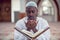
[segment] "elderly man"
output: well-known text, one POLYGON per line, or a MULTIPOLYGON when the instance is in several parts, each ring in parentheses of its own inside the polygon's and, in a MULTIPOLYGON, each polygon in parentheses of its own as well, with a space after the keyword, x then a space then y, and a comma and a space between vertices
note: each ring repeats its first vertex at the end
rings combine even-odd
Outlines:
MULTIPOLYGON (((26 10, 27 16, 22 19, 21 18, 18 22, 17 20, 16 27, 17 27, 21 29, 21 30, 24 29, 29 31, 33 33, 34 33, 38 31, 46 28, 49 27, 49 26, 46 20, 40 17, 36 17, 38 16, 38 12, 37 5, 35 2, 31 1, 27 3, 26 6, 26 10)), ((48 30, 41 35, 35 39, 32 40, 50 40, 50 29, 48 30)), ((16 30, 15 31, 14 36, 14 40, 30 40, 28 38, 16 30)))

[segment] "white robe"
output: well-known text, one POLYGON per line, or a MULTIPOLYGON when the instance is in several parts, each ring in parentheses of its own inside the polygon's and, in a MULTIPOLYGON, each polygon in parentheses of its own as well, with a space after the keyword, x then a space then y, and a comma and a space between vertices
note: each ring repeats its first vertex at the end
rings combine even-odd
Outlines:
MULTIPOLYGON (((40 17, 37 17, 37 21, 38 21, 36 28, 38 31, 46 28, 49 27, 48 22, 44 19, 40 17)), ((25 29, 26 30, 27 29, 25 23, 26 21, 27 23, 27 17, 23 17, 25 18, 19 20, 18 22, 17 20, 16 27, 17 27, 21 29, 25 29)), ((48 29, 48 30, 38 37, 37 36, 36 40, 50 40, 50 29, 48 29)), ((19 32, 15 30, 14 35, 14 40, 27 40, 27 37, 22 34, 19 32)), ((32 32, 33 34, 33 31, 29 31, 32 32)))

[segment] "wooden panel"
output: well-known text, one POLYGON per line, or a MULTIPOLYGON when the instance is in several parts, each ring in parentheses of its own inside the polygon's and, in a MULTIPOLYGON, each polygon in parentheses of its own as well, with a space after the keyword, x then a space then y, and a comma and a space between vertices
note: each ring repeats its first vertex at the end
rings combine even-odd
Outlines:
POLYGON ((0 23, 1 21, 4 22, 10 22, 11 20, 11 4, 12 3, 3 1, 1 4, 1 8, 0 19, 0 23))
POLYGON ((20 13, 19 15, 19 19, 21 19, 25 17, 26 15, 26 13, 20 13))
POLYGON ((0 3, 0 21, 2 21, 1 9, 2 9, 1 6, 1 0, 0 3))
POLYGON ((60 20, 60 9, 59 4, 57 0, 52 0, 55 2, 57 9, 57 18, 59 22, 60 20))

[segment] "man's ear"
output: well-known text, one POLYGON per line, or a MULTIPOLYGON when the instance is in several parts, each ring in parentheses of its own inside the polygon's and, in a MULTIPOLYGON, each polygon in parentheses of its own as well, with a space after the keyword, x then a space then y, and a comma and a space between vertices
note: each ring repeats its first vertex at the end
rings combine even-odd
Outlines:
POLYGON ((38 8, 35 7, 35 10, 38 11, 38 8))
POLYGON ((38 15, 38 8, 37 10, 37 17, 38 15))
POLYGON ((38 8, 37 11, 38 13, 38 8))
POLYGON ((36 8, 37 13, 38 13, 38 9, 36 8))

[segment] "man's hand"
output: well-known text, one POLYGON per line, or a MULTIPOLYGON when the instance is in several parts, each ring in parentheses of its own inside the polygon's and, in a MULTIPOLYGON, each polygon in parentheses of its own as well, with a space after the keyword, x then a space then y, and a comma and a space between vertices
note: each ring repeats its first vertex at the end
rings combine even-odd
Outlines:
POLYGON ((32 29, 35 34, 38 30, 35 28, 32 29))
POLYGON ((36 28, 37 22, 34 20, 29 20, 27 21, 29 22, 25 23, 28 30, 30 31, 32 29, 36 28))
POLYGON ((34 39, 27 39, 30 40, 36 40, 34 39))

